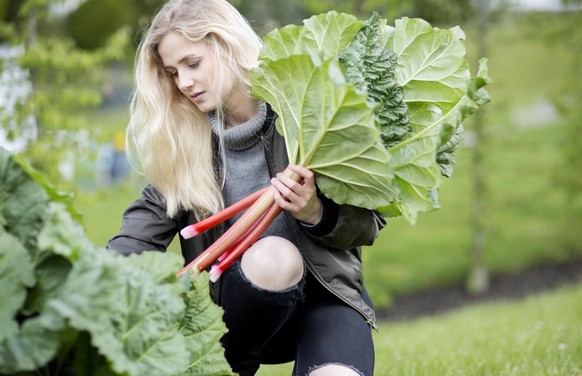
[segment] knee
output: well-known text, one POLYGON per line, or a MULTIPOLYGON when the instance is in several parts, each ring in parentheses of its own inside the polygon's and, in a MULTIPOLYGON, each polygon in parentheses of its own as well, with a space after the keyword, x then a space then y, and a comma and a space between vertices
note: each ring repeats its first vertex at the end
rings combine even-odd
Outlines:
POLYGON ((309 376, 361 376, 361 374, 349 367, 341 365, 329 364, 331 365, 326 365, 316 369, 309 373, 309 376))
POLYGON ((259 240, 244 253, 241 262, 241 266, 244 274, 254 285, 267 290, 276 291, 280 291, 298 284, 303 277, 304 271, 304 266, 302 257, 299 251, 295 245, 282 237, 270 236, 259 240))

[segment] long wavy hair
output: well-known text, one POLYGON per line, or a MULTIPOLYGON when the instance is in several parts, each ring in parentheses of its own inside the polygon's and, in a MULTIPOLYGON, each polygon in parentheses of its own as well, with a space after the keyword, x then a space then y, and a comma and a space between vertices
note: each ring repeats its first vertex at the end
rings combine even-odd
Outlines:
MULTIPOLYGON (((158 12, 140 43, 136 57, 134 74, 135 86, 130 107, 130 120, 127 129, 127 149, 130 162, 165 198, 168 216, 173 217, 182 210, 193 210, 198 219, 221 210, 224 205, 221 190, 221 182, 216 173, 212 132, 206 115, 202 112, 179 91, 174 81, 166 72, 158 52, 158 44, 168 32, 177 32, 194 42, 205 43, 219 69, 214 83, 219 89, 228 69, 235 78, 235 87, 250 91, 250 70, 258 64, 258 55, 262 44, 261 40, 241 14, 225 0, 170 0, 158 12)), ((219 120, 224 114, 219 102, 216 113, 219 120)))

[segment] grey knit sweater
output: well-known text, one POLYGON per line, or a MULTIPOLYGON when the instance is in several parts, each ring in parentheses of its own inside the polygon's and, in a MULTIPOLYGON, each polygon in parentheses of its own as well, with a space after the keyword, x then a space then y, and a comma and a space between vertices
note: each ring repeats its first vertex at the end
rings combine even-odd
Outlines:
MULTIPOLYGON (((261 140, 261 129, 266 119, 267 113, 266 103, 259 103, 259 112, 245 123, 226 129, 218 123, 214 112, 208 113, 208 118, 215 135, 222 136, 224 143, 225 159, 222 171, 225 175, 225 182, 223 190, 226 207, 270 184, 270 177, 261 140)), ((275 235, 292 240, 284 215, 280 214, 262 236, 275 235)), ((240 217, 240 213, 227 222, 229 226, 240 217)))

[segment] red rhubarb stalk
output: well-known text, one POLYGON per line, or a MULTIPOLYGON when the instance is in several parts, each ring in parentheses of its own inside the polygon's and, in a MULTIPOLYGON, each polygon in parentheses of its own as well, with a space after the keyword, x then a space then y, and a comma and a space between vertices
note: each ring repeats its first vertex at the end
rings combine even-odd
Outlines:
POLYGON ((245 237, 238 242, 228 251, 226 256, 219 263, 212 266, 209 275, 211 281, 216 282, 222 273, 236 261, 258 239, 282 210, 274 201, 267 211, 259 220, 252 230, 245 235, 245 237))
MULTIPOLYGON (((194 260, 179 271, 176 275, 181 276, 191 270, 198 272, 204 271, 214 263, 222 254, 233 246, 259 219, 270 207, 274 202, 273 191, 275 188, 269 186, 244 214, 219 238, 194 260)), ((287 168, 283 173, 299 182, 301 177, 287 168)))
POLYGON ((180 233, 184 239, 189 239, 223 222, 251 206, 269 187, 266 187, 248 196, 217 213, 197 223, 187 226, 180 231, 180 233))
POLYGON ((263 213, 259 219, 249 227, 245 233, 227 250, 219 257, 218 256, 217 262, 219 263, 223 261, 232 251, 234 249, 246 238, 249 234, 262 220, 265 217, 266 213, 263 213))
POLYGON ((215 262, 218 257, 219 257, 233 245, 262 214, 274 201, 272 187, 268 189, 225 233, 194 260, 183 268, 177 273, 179 277, 191 269, 194 269, 199 272, 203 271, 215 262))

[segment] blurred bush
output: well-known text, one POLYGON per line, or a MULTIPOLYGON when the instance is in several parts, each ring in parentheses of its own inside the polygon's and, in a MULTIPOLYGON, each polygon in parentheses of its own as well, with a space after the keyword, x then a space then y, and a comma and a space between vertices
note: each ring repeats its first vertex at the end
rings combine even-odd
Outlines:
POLYGON ((118 30, 124 26, 136 24, 138 15, 135 9, 128 2, 115 0, 88 0, 68 16, 66 20, 66 29, 71 38, 73 38, 79 48, 91 50, 99 48, 104 46, 109 38, 118 30))

